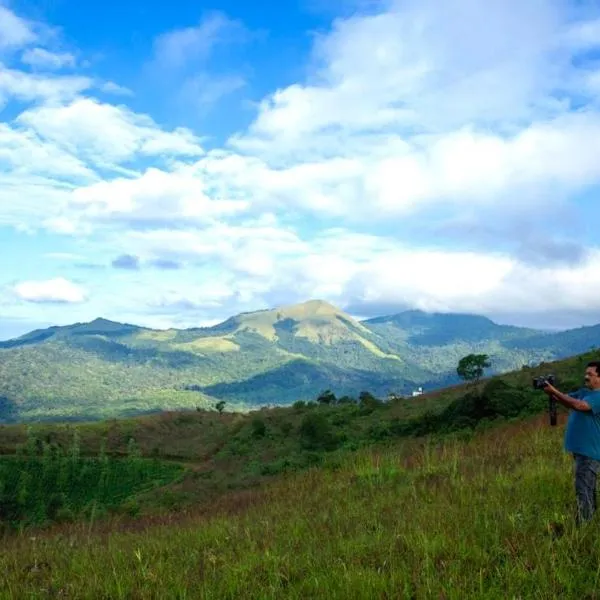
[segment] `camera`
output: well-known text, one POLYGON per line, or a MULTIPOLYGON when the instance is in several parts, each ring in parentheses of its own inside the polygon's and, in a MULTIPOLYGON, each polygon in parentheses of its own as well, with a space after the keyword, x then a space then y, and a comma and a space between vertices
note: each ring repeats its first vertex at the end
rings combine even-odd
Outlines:
POLYGON ((538 390, 544 389, 548 385, 555 385, 556 379, 554 375, 550 374, 545 376, 540 376, 533 379, 533 388, 538 390))
MULTIPOLYGON (((533 388, 537 390, 542 390, 548 385, 555 385, 556 379, 554 375, 551 374, 543 376, 539 376, 533 379, 533 388)), ((556 426, 557 422, 557 405, 555 399, 551 396, 549 396, 548 401, 548 408, 550 424, 552 426, 556 426)))

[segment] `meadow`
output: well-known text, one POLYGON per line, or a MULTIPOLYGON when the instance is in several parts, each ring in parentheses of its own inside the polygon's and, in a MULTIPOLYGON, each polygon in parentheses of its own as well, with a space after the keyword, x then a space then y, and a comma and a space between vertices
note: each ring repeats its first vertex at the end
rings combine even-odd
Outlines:
POLYGON ((357 400, 324 394, 320 401, 241 414, 213 411, 172 412, 132 419, 76 424, 11 425, 0 427, 0 460, 3 545, 0 554, 0 598, 329 598, 570 598, 599 598, 600 559, 597 521, 579 530, 574 527, 574 494, 571 458, 561 450, 566 410, 559 409, 559 426, 549 426, 544 394, 531 389, 531 377, 552 370, 558 374, 563 390, 576 386, 586 361, 595 358, 595 352, 550 365, 542 365, 411 400, 383 401, 363 392, 357 400))
POLYGON ((257 489, 233 492, 212 505, 210 512, 190 510, 158 519, 67 524, 46 532, 6 537, 0 557, 1 598, 262 598, 325 598, 329 599, 392 598, 597 598, 600 594, 600 569, 597 521, 579 530, 573 526, 573 492, 571 459, 562 450, 563 416, 558 427, 549 427, 545 414, 477 433, 459 433, 440 439, 400 440, 374 448, 365 448, 299 473, 286 474, 257 489))

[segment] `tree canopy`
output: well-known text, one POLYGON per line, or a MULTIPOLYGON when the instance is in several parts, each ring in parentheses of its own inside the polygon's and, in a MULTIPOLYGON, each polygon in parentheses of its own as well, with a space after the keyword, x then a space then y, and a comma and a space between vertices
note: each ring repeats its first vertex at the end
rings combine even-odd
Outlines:
POLYGON ((460 359, 456 370, 459 377, 466 381, 473 381, 477 382, 483 375, 485 369, 490 367, 491 363, 487 354, 470 354, 460 359))

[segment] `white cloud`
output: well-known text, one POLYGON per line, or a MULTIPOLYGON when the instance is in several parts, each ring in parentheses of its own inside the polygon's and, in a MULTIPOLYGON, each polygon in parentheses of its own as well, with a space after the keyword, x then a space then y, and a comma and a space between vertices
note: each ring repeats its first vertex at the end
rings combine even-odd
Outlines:
POLYGON ((160 66, 166 69, 178 69, 191 63, 204 62, 214 50, 216 46, 220 44, 243 39, 247 33, 241 22, 230 19, 222 12, 215 11, 207 14, 198 26, 174 30, 161 35, 156 39, 154 45, 155 59, 160 66))
POLYGON ((297 84, 279 90, 263 101, 259 115, 251 130, 252 138, 245 143, 277 140, 277 151, 315 134, 368 133, 374 129, 403 130, 415 126, 421 131, 437 131, 461 126, 467 120, 472 123, 493 123, 530 117, 534 109, 546 109, 547 95, 562 83, 561 76, 568 63, 568 54, 555 47, 562 16, 555 2, 542 0, 526 3, 516 1, 496 0, 483 4, 467 0, 450 0, 441 4, 433 0, 419 1, 395 2, 394 8, 376 15, 338 20, 330 34, 317 38, 314 54, 315 68, 309 84, 297 84))
POLYGON ((482 4, 471 0, 423 1, 392 2, 390 8, 377 14, 337 20, 331 33, 316 37, 313 71, 307 82, 279 89, 260 103, 258 116, 247 132, 232 136, 230 143, 247 157, 226 157, 230 164, 246 165, 232 185, 253 190, 254 197, 279 200, 281 206, 296 205, 307 211, 360 220, 403 215, 440 204, 457 211, 478 204, 506 211, 544 202, 547 206, 600 181, 599 147, 598 72, 571 59, 583 48, 592 45, 598 21, 569 22, 566 7, 552 0, 529 2, 496 0, 482 4), (572 112, 570 96, 584 107, 572 112))
POLYGON ((69 104, 56 106, 40 106, 21 113, 17 120, 19 124, 29 127, 44 139, 52 142, 83 158, 100 163, 122 162, 133 158, 137 155, 155 156, 163 154, 196 156, 204 154, 198 139, 187 129, 179 128, 172 132, 163 131, 149 116, 135 113, 126 107, 106 104, 90 98, 78 98, 69 104))
POLYGON ((24 19, 17 16, 5 6, 0 5, 0 50, 19 48, 34 41, 37 37, 31 23, 24 19))
POLYGON ((523 206, 524 201, 534 206, 555 199, 562 199, 562 192, 576 192, 600 181, 600 164, 596 158, 600 152, 600 114, 584 113, 566 115, 544 123, 534 124, 510 138, 474 131, 468 128, 445 135, 423 140, 425 146, 423 150, 413 147, 410 151, 379 161, 366 173, 364 190, 373 200, 374 206, 387 214, 419 210, 432 203, 447 203, 455 209, 481 204, 497 205, 504 211, 523 206))
POLYGON ((0 225, 13 227, 20 231, 34 231, 43 225, 44 221, 51 219, 58 219, 65 200, 72 191, 73 185, 52 178, 44 177, 22 171, 21 173, 4 175, 0 171, 0 225))
POLYGON ((41 140, 33 131, 21 128, 14 128, 4 123, 0 123, 0 163, 10 169, 12 180, 19 175, 28 175, 67 177, 82 180, 86 182, 96 179, 95 174, 75 155, 70 153, 50 142, 41 140))
POLYGON ((85 290, 76 284, 63 278, 55 278, 50 280, 40 281, 24 281, 19 283, 14 286, 14 291, 17 297, 28 302, 41 303, 62 303, 75 304, 84 302, 86 299, 86 294, 85 290))
POLYGON ((177 283, 157 281, 153 288, 155 299, 150 302, 151 308, 160 308, 162 323, 167 316, 180 325, 194 325, 193 319, 208 318, 216 313, 224 317, 244 309, 251 310, 314 298, 323 298, 361 315, 383 314, 408 307, 425 310, 469 312, 499 315, 529 314, 530 318, 557 310, 565 314, 600 314, 600 274, 597 269, 600 250, 591 248, 583 261, 569 266, 543 266, 526 264, 507 253, 487 252, 450 251, 437 248, 412 248, 390 237, 361 234, 346 230, 336 229, 305 237, 274 222, 234 227, 210 226, 201 231, 142 231, 131 234, 121 241, 124 247, 148 257, 182 257, 196 265, 195 281, 214 281, 220 292, 207 297, 202 283, 185 283, 177 273, 177 283))
POLYGON ((63 52, 52 52, 42 48, 37 47, 26 50, 23 54, 21 59, 23 63, 27 64, 35 68, 42 69, 57 70, 66 67, 75 67, 76 61, 74 54, 63 52))
POLYGON ((245 201, 221 200, 212 198, 202 180, 187 174, 185 170, 173 172, 168 172, 152 168, 136 178, 120 178, 110 181, 104 181, 76 189, 68 200, 69 212, 74 218, 98 222, 129 223, 129 224, 154 222, 160 226, 165 223, 190 222, 205 222, 219 216, 235 214, 248 208, 245 201))
POLYGON ((112 81, 109 81, 102 84, 100 88, 103 92, 116 95, 127 96, 132 96, 134 95, 133 91, 112 81))
POLYGON ((232 288, 230 281, 217 280, 213 280, 210 286, 201 286, 187 285, 182 283, 175 288, 167 288, 157 294, 152 295, 146 300, 145 304, 151 309, 156 309, 160 312, 170 313, 182 310, 205 310, 222 306, 224 302, 231 299, 235 294, 232 288))
POLYGON ((243 72, 247 70, 236 60, 236 67, 228 72, 223 70, 222 52, 229 51, 251 39, 254 35, 249 32, 241 21, 232 19, 220 11, 210 11, 205 14, 197 26, 172 30, 158 36, 154 41, 153 59, 147 66, 148 72, 154 77, 160 77, 171 92, 170 102, 175 100, 174 106, 178 110, 192 110, 205 113, 212 109, 220 100, 246 86, 247 82, 243 72))
POLYGON ((7 99, 14 98, 21 101, 43 101, 58 102, 67 101, 74 98, 91 87, 93 82, 90 78, 81 76, 52 76, 26 73, 22 71, 7 68, 0 64, 0 110, 7 99))
MULTIPOLYGON (((141 270, 113 278, 95 308, 135 313, 151 288, 150 309, 159 309, 161 322, 187 308, 196 320, 210 307, 229 313, 317 296, 367 310, 397 306, 499 313, 510 310, 600 311, 600 279, 593 269, 600 256, 596 249, 547 247, 548 252, 572 252, 569 266, 531 266, 516 252, 443 251, 442 244, 412 246, 401 238, 422 213, 431 229, 471 214, 506 223, 528 209, 547 216, 560 203, 574 212, 574 194, 600 184, 599 70, 581 56, 596 45, 597 20, 571 22, 563 4, 549 0, 494 0, 484 4, 470 0, 401 0, 374 14, 338 19, 330 33, 317 36, 308 80, 275 91, 260 103, 255 121, 224 148, 204 152, 200 138, 187 129, 168 130, 146 115, 89 97, 94 90, 127 95, 118 85, 87 78, 42 76, 4 68, 0 70, 0 97, 35 103, 12 122, 0 125, 0 222, 24 228, 46 227, 54 232, 92 237, 104 264, 121 254, 140 256, 141 270), (185 260, 196 271, 157 272, 144 266, 160 260, 185 260), (193 273, 196 284, 184 284, 184 276, 193 273), (378 235, 380 226, 396 235, 378 235)), ((204 64, 217 45, 242 34, 242 28, 216 12, 196 27, 167 33, 155 42, 155 65, 179 73, 184 92, 208 104, 243 84, 243 78, 221 72, 216 79, 207 75, 204 64)), ((30 276, 22 285, 50 285, 30 276)), ((555 224, 570 236, 566 219, 555 224)))
POLYGON ((372 310, 382 306, 409 306, 427 310, 468 312, 499 315, 509 313, 533 314, 557 310, 600 314, 600 275, 595 267, 600 257, 600 249, 592 250, 586 261, 576 266, 544 268, 524 264, 506 255, 429 251, 401 251, 380 257, 353 275, 343 293, 349 303, 372 310))
POLYGON ((593 19, 576 23, 569 28, 564 34, 564 42, 576 51, 587 50, 600 47, 600 19, 593 19))

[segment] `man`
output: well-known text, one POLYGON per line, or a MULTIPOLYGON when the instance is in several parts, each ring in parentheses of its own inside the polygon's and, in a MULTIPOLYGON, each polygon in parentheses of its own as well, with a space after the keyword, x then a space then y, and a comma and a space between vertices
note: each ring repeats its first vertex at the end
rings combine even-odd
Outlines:
POLYGON ((600 470, 600 361, 593 361, 588 364, 585 373, 585 387, 569 395, 562 393, 552 385, 548 384, 544 389, 546 393, 568 408, 572 409, 569 415, 564 441, 565 450, 573 454, 575 465, 575 486, 577 505, 577 524, 590 520, 596 511, 596 483, 597 475, 600 470))

